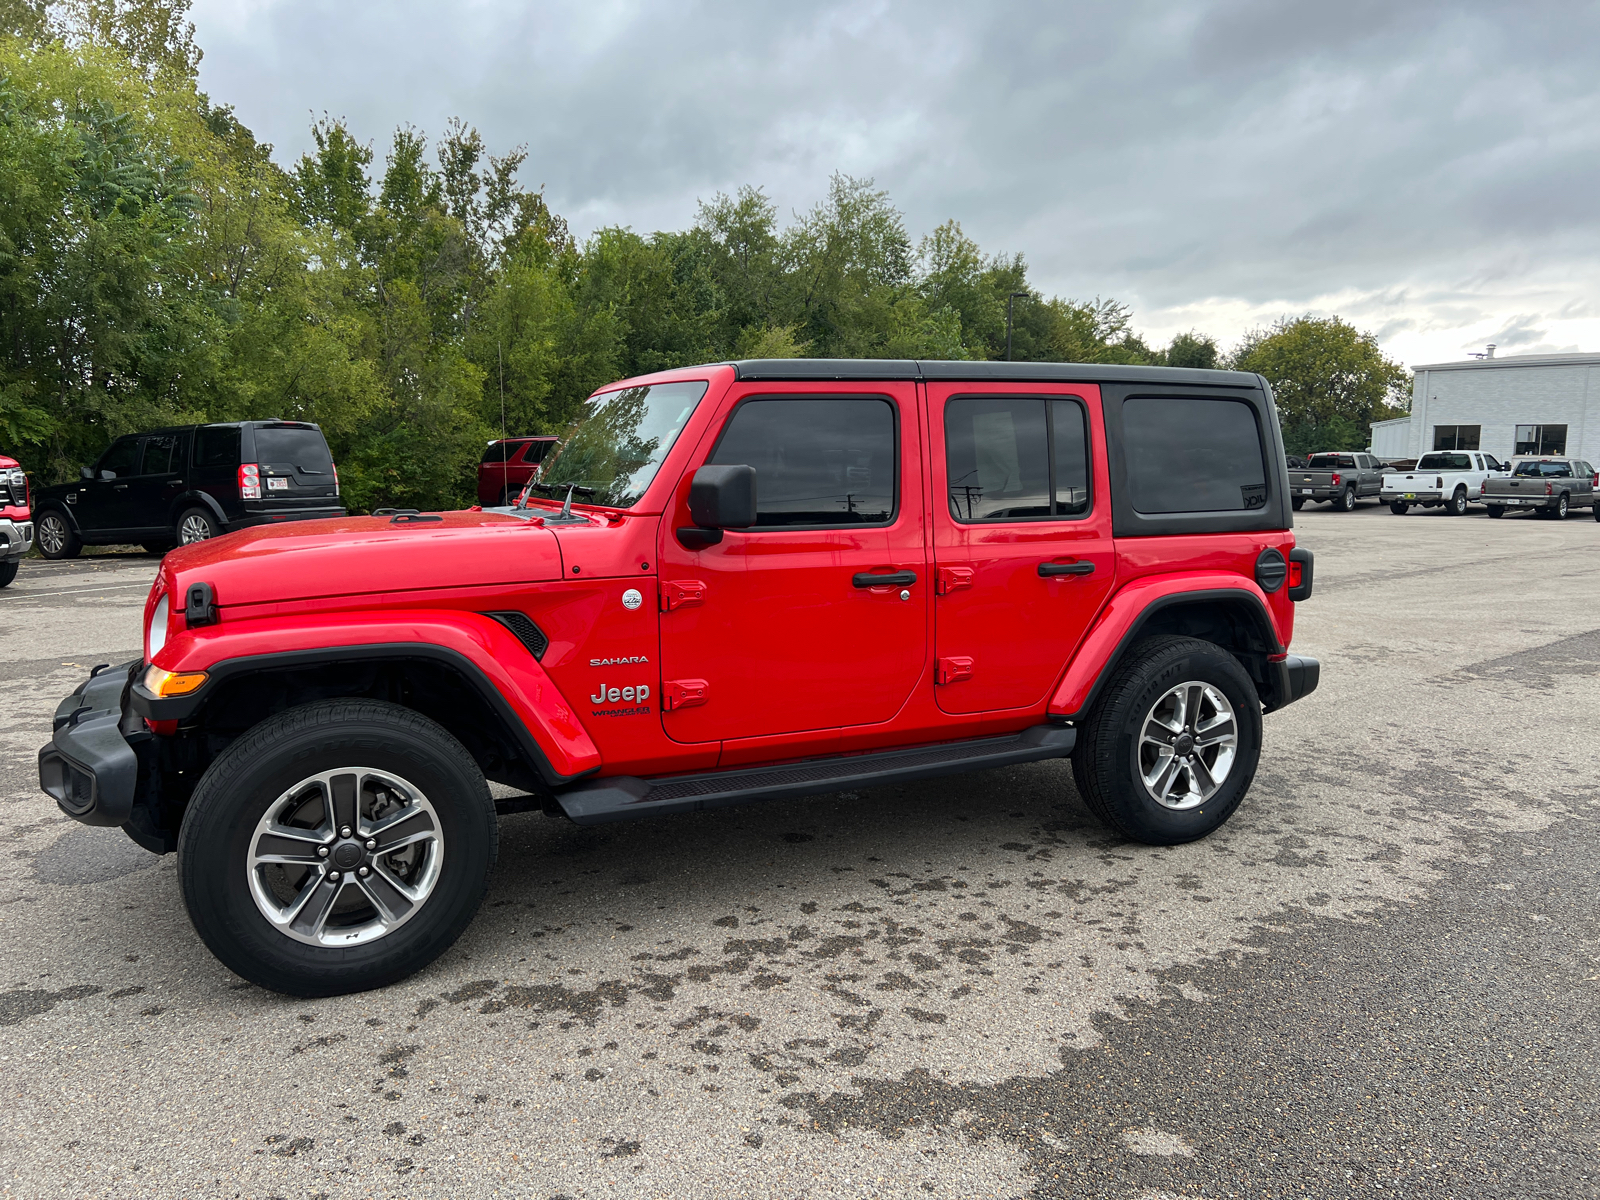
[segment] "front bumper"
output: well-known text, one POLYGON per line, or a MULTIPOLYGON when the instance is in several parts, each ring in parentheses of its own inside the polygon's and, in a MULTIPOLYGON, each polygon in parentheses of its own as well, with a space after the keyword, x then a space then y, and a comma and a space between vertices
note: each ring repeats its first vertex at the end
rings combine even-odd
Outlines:
POLYGON ((57 707, 52 740, 38 751, 40 785, 67 815, 88 825, 123 826, 130 820, 137 792, 140 763, 134 745, 152 737, 142 719, 126 705, 132 675, 143 663, 136 661, 113 667, 100 667, 57 707))
POLYGON ((0 520, 0 562, 7 562, 21 559, 32 546, 34 538, 34 526, 32 521, 19 521, 6 518, 0 520))

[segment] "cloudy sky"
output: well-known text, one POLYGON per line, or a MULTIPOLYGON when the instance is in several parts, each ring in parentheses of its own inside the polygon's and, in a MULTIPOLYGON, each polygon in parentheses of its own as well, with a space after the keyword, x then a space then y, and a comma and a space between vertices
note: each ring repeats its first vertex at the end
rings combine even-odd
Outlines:
POLYGON ((306 148, 312 114, 342 116, 380 152, 400 123, 436 134, 454 114, 477 126, 496 151, 526 145, 525 176, 581 234, 612 222, 644 231, 688 225, 698 200, 751 182, 789 211, 810 207, 834 170, 877 179, 903 210, 914 237, 952 216, 988 251, 1023 251, 1042 291, 1077 297, 1115 296, 1134 306, 1136 327, 1156 344, 1193 327, 1227 342, 1283 314, 1336 313, 1373 332, 1404 363, 1451 360, 1496 341, 1500 355, 1600 348, 1600 3, 1258 0, 851 3, 426 0, 195 0, 204 86, 289 161, 306 148))

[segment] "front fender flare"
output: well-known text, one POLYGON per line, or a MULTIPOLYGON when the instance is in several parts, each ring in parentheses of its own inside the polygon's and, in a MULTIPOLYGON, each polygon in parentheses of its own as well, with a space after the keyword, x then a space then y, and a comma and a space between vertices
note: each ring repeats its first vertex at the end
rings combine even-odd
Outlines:
POLYGON ((1172 605, 1211 601, 1246 605, 1260 626, 1260 635, 1276 659, 1286 652, 1264 592, 1254 581, 1233 573, 1203 572, 1180 576, 1156 576, 1135 580, 1116 592, 1102 609, 1098 620, 1087 634, 1053 694, 1047 710, 1053 720, 1074 721, 1085 718, 1122 654, 1136 639, 1152 615, 1172 605))
POLYGON ((445 610, 281 617, 228 621, 225 609, 221 623, 175 633, 154 659, 157 666, 173 672, 207 671, 206 683, 186 697, 158 698, 136 682, 130 692, 133 708, 149 720, 187 719, 200 711, 224 681, 246 674, 345 661, 432 659, 457 669, 498 713, 550 786, 558 786, 599 769, 602 756, 572 708, 525 646, 502 623, 477 613, 445 610))

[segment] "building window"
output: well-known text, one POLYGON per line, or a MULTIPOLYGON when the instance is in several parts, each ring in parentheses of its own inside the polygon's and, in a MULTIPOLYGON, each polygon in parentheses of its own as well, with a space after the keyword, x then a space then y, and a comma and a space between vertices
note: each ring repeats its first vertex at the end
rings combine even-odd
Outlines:
POLYGON ((1479 440, 1481 427, 1477 425, 1441 425, 1435 427, 1434 450, 1478 450, 1480 446, 1479 440))
POLYGON ((1567 425, 1517 425, 1515 432, 1515 455, 1555 456, 1564 455, 1566 451, 1567 425))

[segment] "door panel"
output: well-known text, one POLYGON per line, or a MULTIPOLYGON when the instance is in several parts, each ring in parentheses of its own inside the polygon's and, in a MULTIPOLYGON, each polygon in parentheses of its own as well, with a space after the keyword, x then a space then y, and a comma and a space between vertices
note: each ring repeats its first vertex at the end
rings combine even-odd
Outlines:
POLYGON ((1077 385, 929 384, 928 406, 934 500, 932 529, 937 589, 935 608, 936 699, 942 712, 961 714, 1041 706, 1114 584, 1115 566, 1104 436, 1097 388, 1077 385))
MULTIPOLYGON (((923 521, 921 457, 914 385, 909 382, 867 385, 751 385, 731 391, 681 483, 661 529, 663 726, 670 737, 682 743, 769 736, 889 721, 906 702, 925 666, 929 591, 923 521), (727 530, 719 544, 695 550, 683 546, 673 531, 691 524, 686 499, 693 471, 704 463, 751 465, 757 472, 758 525, 746 530, 727 530)), ((807 754, 803 739, 792 753, 807 754)))
POLYGON ((95 534, 127 528, 130 521, 128 500, 132 481, 138 472, 142 438, 130 435, 119 439, 105 452, 95 466, 93 479, 80 485, 75 509, 80 528, 86 533, 95 534), (114 478, 102 479, 102 473, 110 473, 114 478))
POLYGON ((188 433, 148 435, 144 440, 143 460, 138 473, 130 482, 125 495, 128 508, 127 520, 130 527, 152 532, 168 530, 171 505, 183 491, 185 479, 182 469, 187 460, 188 433))

